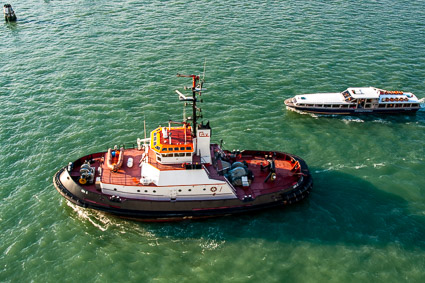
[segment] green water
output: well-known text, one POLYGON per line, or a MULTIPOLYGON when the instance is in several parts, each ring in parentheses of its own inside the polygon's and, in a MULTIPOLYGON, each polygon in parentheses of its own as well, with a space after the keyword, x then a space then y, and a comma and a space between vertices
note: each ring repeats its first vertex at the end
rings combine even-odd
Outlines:
POLYGON ((425 271, 425 110, 412 116, 320 117, 289 112, 283 105, 283 100, 296 94, 327 91, 341 91, 350 86, 372 86, 393 90, 411 91, 419 97, 425 97, 425 3, 421 1, 265 1, 148 1, 28 1, 11 2, 18 18, 17 24, 1 24, 0 65, 0 224, 0 282, 424 282, 425 271), (182 117, 182 106, 173 90, 191 82, 175 77, 177 73, 201 73, 205 59, 208 91, 204 93, 203 116, 213 126, 213 141, 224 140, 226 149, 265 149, 285 151, 299 155, 307 161, 314 177, 315 187, 308 200, 292 207, 266 211, 258 214, 201 221, 166 224, 149 224, 126 221, 70 206, 52 186, 52 176, 60 167, 85 154, 105 150, 114 144, 131 143, 143 135, 143 122, 146 118, 148 130, 182 117))

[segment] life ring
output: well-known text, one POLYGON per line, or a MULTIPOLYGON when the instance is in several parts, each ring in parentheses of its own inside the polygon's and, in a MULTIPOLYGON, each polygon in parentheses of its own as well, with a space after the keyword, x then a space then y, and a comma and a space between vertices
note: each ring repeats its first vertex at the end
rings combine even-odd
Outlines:
POLYGON ((87 183, 87 180, 84 178, 80 178, 79 181, 79 183, 83 185, 87 183))
POLYGON ((213 193, 217 191, 217 188, 216 187, 211 187, 210 189, 212 193, 213 191, 213 193))

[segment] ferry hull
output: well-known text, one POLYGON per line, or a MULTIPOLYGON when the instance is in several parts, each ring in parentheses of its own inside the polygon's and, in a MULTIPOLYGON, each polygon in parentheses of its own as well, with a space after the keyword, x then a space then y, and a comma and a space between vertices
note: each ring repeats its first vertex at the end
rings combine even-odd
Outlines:
POLYGON ((56 173, 53 178, 53 182, 56 189, 65 199, 81 207, 105 212, 123 218, 141 221, 156 222, 179 221, 189 219, 201 219, 236 214, 247 213, 270 208, 288 205, 302 200, 309 195, 313 182, 307 166, 302 159, 297 158, 302 165, 304 177, 302 182, 295 188, 283 188, 279 191, 273 193, 260 195, 252 200, 229 199, 215 200, 170 201, 157 201, 137 199, 123 199, 118 202, 111 200, 110 196, 104 194, 100 191, 87 190, 71 178, 66 167, 63 168, 56 173))
POLYGON ((415 114, 420 108, 406 108, 384 109, 355 109, 351 108, 345 109, 330 108, 326 109, 313 107, 300 107, 293 104, 285 100, 285 106, 291 110, 299 111, 307 113, 319 114, 328 115, 356 115, 379 114, 415 114))
POLYGON ((382 110, 378 109, 374 110, 363 110, 357 109, 349 110, 349 109, 341 111, 341 109, 329 109, 325 110, 313 108, 299 107, 293 107, 287 106, 292 110, 294 110, 303 112, 316 114, 333 115, 354 115, 377 114, 414 114, 420 109, 411 109, 389 110, 382 110))

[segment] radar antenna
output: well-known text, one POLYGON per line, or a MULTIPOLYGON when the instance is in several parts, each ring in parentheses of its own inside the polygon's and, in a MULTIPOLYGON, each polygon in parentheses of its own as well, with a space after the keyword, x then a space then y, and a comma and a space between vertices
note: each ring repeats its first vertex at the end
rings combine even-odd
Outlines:
POLYGON ((203 86, 205 74, 205 63, 204 65, 203 79, 201 79, 199 75, 187 75, 177 74, 177 77, 188 77, 192 78, 192 86, 183 88, 186 90, 190 90, 192 92, 192 96, 187 96, 182 93, 178 90, 175 91, 179 96, 179 101, 184 101, 186 105, 191 103, 192 109, 192 117, 188 117, 187 120, 192 120, 192 133, 194 137, 196 136, 197 122, 197 118, 202 118, 201 109, 196 106, 196 102, 202 102, 202 99, 197 99, 197 95, 201 96, 203 90, 204 92, 203 86))

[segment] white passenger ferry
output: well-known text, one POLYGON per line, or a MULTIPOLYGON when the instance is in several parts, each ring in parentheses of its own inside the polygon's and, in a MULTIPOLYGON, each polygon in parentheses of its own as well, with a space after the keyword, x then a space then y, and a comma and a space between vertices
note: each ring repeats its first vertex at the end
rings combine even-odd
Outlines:
POLYGON ((349 88, 339 93, 320 93, 296 95, 295 97, 287 99, 284 102, 288 109, 320 114, 356 114, 379 113, 414 113, 423 107, 424 99, 419 100, 413 93, 401 91, 389 91, 372 87, 356 87, 349 88))

